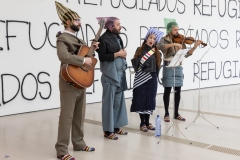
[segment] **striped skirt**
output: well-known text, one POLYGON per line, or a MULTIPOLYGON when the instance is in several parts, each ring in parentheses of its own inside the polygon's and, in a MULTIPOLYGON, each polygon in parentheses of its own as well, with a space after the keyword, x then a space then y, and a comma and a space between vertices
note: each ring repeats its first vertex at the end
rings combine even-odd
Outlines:
POLYGON ((133 90, 133 95, 132 102, 130 110, 132 112, 136 112, 140 113, 151 114, 154 109, 155 111, 156 103, 157 85, 157 74, 156 72, 152 72, 151 74, 152 78, 148 80, 148 81, 134 89, 133 90))

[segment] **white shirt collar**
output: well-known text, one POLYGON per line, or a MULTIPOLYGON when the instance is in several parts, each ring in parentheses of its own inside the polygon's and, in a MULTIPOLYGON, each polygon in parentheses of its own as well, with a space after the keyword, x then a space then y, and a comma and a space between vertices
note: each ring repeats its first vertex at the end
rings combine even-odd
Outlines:
POLYGON ((65 30, 61 33, 65 33, 72 34, 70 35, 76 36, 76 33, 73 33, 69 31, 65 30))

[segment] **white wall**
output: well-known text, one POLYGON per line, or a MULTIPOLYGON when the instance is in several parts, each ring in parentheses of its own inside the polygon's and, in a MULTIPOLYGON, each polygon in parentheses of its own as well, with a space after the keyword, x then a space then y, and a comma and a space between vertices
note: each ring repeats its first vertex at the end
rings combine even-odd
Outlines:
MULTIPOLYGON (((140 39, 144 37, 149 27, 159 27, 160 30, 165 31, 163 18, 172 18, 176 19, 181 29, 179 33, 184 34, 187 29, 191 25, 188 35, 203 41, 209 45, 204 48, 198 48, 190 58, 186 59, 183 66, 185 76, 183 90, 193 89, 198 87, 198 79, 193 75, 198 73, 199 68, 196 62, 206 51, 210 47, 209 51, 204 58, 201 65, 202 71, 200 75, 202 79, 201 86, 206 87, 226 85, 239 83, 240 71, 239 59, 240 35, 239 19, 240 17, 240 3, 236 0, 217 0, 108 0, 57 0, 61 3, 79 13, 82 18, 82 31, 77 36, 89 43, 89 40, 94 38, 94 34, 92 28, 96 34, 99 28, 96 17, 103 16, 115 16, 120 18, 123 27, 121 36, 127 48, 128 55, 127 60, 130 67, 131 65, 130 61, 136 49, 141 43, 140 39)), ((0 116, 33 111, 55 108, 59 107, 58 75, 60 63, 57 56, 55 46, 56 39, 55 36, 57 32, 63 30, 63 28, 56 12, 54 0, 0 0, 0 47, 4 48, 0 52, 0 105, 0 116)), ((87 103, 97 102, 101 101, 101 87, 99 66, 99 62, 96 67, 94 87, 88 88, 87 103)), ((127 70, 128 85, 130 90, 125 92, 127 97, 131 97, 132 93, 133 75, 129 75, 129 70, 127 70)), ((163 93, 163 87, 159 83, 158 92, 163 93)))

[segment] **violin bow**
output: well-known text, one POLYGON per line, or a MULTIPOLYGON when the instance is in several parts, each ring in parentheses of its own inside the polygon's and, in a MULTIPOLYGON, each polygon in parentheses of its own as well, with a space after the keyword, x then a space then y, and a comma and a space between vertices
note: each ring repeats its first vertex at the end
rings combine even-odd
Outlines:
POLYGON ((191 25, 189 25, 189 26, 185 35, 184 36, 184 40, 183 38, 182 44, 182 46, 185 40, 185 38, 189 30, 191 25))

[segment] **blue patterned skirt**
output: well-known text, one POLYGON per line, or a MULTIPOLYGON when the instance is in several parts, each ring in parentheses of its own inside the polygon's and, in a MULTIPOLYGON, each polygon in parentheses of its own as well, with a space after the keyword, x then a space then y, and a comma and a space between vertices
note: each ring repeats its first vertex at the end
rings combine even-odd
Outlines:
MULTIPOLYGON (((163 74, 162 81, 163 87, 173 87, 174 85, 174 69, 172 68, 167 68, 164 64, 163 69, 163 74)), ((180 65, 180 67, 175 67, 175 87, 179 87, 183 86, 183 80, 184 76, 183 73, 183 69, 180 65)))

